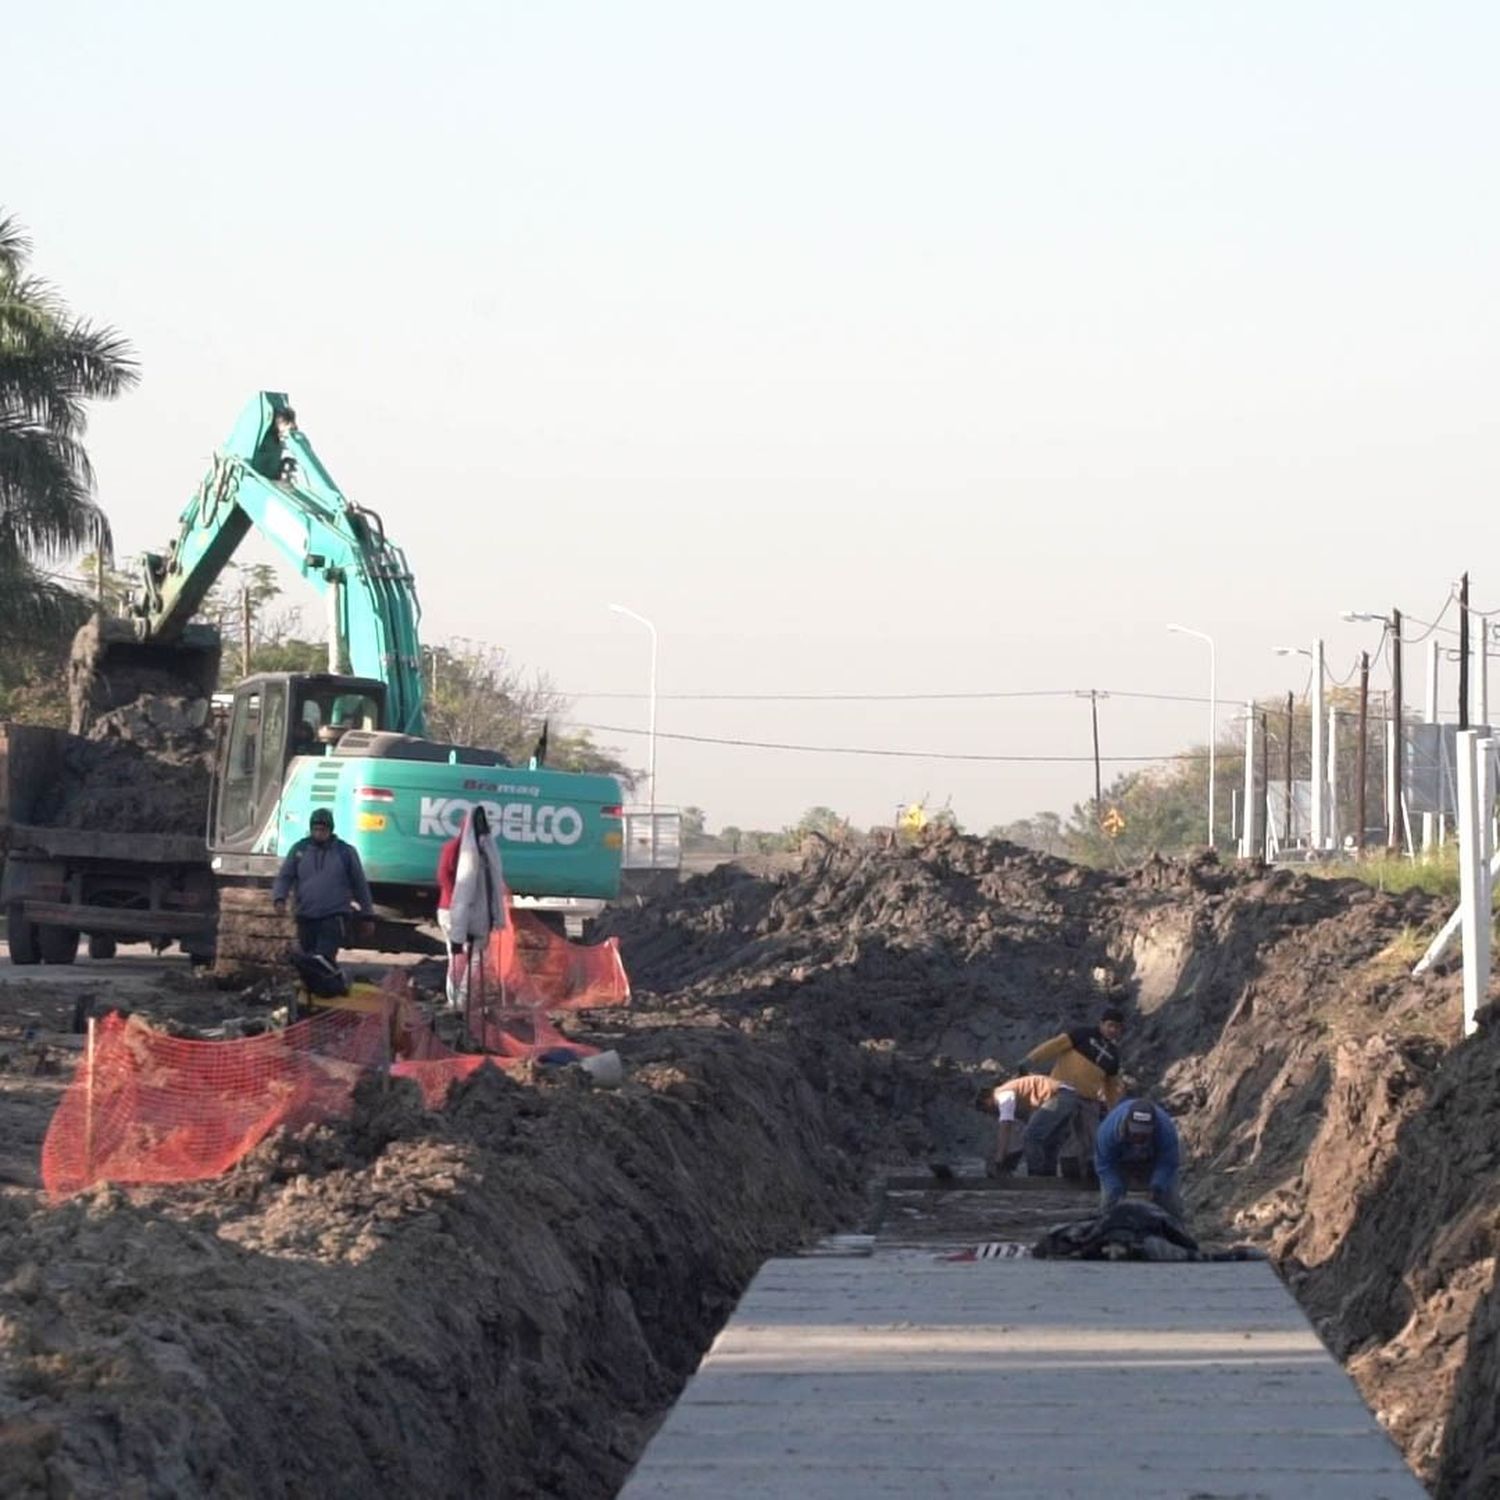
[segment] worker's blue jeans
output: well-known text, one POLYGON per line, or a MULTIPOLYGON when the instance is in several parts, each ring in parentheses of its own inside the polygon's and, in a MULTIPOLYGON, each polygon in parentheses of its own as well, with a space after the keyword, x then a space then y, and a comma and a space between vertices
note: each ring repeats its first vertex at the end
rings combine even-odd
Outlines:
POLYGON ((304 952, 321 955, 334 963, 344 940, 344 918, 340 913, 327 916, 310 918, 299 916, 296 920, 298 944, 304 952))
POLYGON ((1022 1138, 1029 1176, 1053 1176, 1056 1172, 1059 1154, 1083 1100, 1076 1091, 1065 1088, 1059 1090, 1032 1115, 1022 1138))

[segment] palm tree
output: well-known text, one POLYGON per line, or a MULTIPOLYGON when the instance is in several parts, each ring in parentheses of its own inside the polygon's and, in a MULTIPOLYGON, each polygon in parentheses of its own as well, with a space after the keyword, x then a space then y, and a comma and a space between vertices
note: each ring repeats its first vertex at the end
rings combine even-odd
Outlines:
POLYGON ((41 569, 87 548, 108 557, 112 542, 107 520, 94 499, 94 474, 81 441, 86 426, 84 401, 113 398, 137 382, 138 370, 131 345, 114 330, 75 317, 52 285, 28 272, 31 243, 14 217, 0 214, 0 639, 55 637, 82 620, 87 603, 41 569))

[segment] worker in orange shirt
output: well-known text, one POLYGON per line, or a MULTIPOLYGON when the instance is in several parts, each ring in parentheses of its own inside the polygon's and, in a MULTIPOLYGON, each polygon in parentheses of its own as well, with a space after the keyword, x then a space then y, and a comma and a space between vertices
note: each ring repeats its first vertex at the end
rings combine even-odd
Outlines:
POLYGON ((1020 1125, 1029 1119, 1064 1086, 1055 1079, 1039 1074, 1027 1074, 993 1085, 985 1084, 975 1097, 975 1107, 983 1113, 996 1117, 998 1125, 993 1152, 985 1167, 987 1176, 998 1177, 1010 1175, 1021 1160, 1020 1125))

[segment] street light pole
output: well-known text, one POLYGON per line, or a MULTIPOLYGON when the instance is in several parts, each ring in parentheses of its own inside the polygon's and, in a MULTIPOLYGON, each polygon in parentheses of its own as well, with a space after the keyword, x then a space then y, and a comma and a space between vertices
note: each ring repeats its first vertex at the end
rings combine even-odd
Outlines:
POLYGON ((651 640, 649 687, 648 770, 650 786, 649 814, 650 818, 651 858, 653 869, 656 861, 657 837, 656 817, 657 783, 656 777, 658 636, 656 627, 649 619, 620 604, 610 604, 609 609, 634 621, 647 629, 651 640))
POLYGON ((1324 700, 1323 686, 1324 664, 1324 643, 1320 638, 1315 640, 1312 649, 1279 645, 1273 649, 1277 655, 1298 655, 1309 657, 1312 662, 1312 703, 1310 729, 1310 817, 1309 844, 1312 851, 1322 851, 1327 840, 1327 820, 1325 816, 1325 792, 1331 776, 1325 777, 1323 730, 1324 700))
POLYGON ((1215 848, 1216 738, 1217 730, 1216 667, 1216 649, 1214 639, 1204 631, 1169 623, 1167 629, 1171 632, 1184 634, 1203 640, 1208 644, 1210 656, 1209 762, 1208 799, 1208 848, 1215 848))

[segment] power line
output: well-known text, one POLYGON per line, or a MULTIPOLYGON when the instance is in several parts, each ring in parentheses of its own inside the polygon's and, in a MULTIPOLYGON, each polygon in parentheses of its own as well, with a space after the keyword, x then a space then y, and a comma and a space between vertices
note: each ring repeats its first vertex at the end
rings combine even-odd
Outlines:
MULTIPOLYGON (((1074 698, 1088 695, 1090 689, 1063 689, 932 692, 928 693, 725 693, 707 692, 659 693, 657 701, 708 702, 910 702, 977 701, 1032 698, 1074 698)), ((1217 701, 1202 695, 1180 694, 1097 688, 1100 697, 1198 704, 1235 701, 1222 694, 1217 701)), ((564 692, 558 695, 572 701, 587 699, 630 701, 646 701, 649 693, 613 691, 583 692, 564 692)))
MULTIPOLYGON (((1093 755, 1032 755, 969 753, 907 750, 875 747, 812 745, 699 735, 657 730, 657 738, 694 743, 806 753, 870 756, 888 758, 997 763, 1094 763, 1093 755)), ((1156 755, 1100 756, 1101 761, 1112 763, 1156 763, 1168 761, 1206 759, 1209 752, 1205 750, 1156 755)), ((574 727, 602 734, 649 736, 650 730, 579 722, 574 721, 574 727)))

